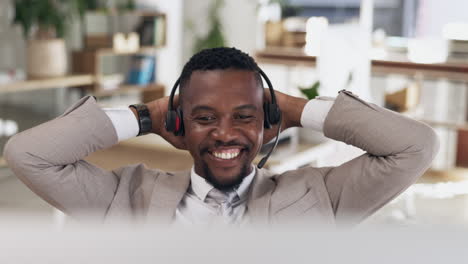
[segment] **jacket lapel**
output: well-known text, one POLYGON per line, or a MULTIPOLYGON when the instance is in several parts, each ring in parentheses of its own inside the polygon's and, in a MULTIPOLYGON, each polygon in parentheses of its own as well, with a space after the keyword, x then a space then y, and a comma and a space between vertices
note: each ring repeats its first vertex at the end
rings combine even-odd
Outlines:
MULTIPOLYGON (((188 189, 190 184, 190 170, 177 173, 171 173, 161 174, 156 180, 148 210, 146 222, 153 224, 169 224, 173 221, 177 207, 188 189)), ((247 203, 247 213, 252 224, 265 225, 269 223, 270 205, 270 201, 272 193, 275 187, 275 183, 267 172, 268 171, 262 169, 257 171, 249 193, 249 197, 247 203)))
POLYGON ((275 187, 275 183, 265 169, 258 170, 253 182, 250 192, 249 198, 247 202, 247 213, 250 218, 251 223, 255 225, 266 225, 269 223, 270 205, 270 201, 272 193, 275 187))
POLYGON ((147 217, 147 223, 169 224, 172 223, 178 205, 188 189, 190 182, 190 171, 184 171, 182 172, 161 174, 156 181, 151 198, 151 201, 149 205, 147 217))

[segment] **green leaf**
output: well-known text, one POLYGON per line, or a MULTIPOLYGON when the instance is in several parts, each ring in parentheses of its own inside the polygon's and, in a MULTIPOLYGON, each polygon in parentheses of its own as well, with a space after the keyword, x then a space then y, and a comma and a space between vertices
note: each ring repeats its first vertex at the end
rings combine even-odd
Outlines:
POLYGON ((316 81, 312 86, 303 88, 301 87, 299 87, 301 92, 308 98, 308 100, 314 99, 315 97, 319 96, 318 90, 320 86, 320 82, 318 81, 316 81))
POLYGON ((15 10, 15 16, 13 22, 13 23, 21 25, 23 28, 23 32, 26 38, 29 34, 30 30, 34 23, 34 10, 29 8, 32 4, 33 4, 31 0, 27 0, 19 1, 21 0, 17 0, 14 2, 15 10))

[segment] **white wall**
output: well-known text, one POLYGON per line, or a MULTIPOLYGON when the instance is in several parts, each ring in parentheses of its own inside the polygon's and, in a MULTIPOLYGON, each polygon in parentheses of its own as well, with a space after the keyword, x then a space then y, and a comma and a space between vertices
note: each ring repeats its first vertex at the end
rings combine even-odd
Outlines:
MULTIPOLYGON (((235 47, 244 51, 252 55, 255 50, 256 34, 256 0, 225 0, 225 4, 221 10, 220 15, 225 37, 227 41, 227 46, 235 47)), ((183 46, 184 50, 183 57, 184 63, 191 57, 195 38, 193 32, 189 29, 188 24, 193 23, 196 33, 201 35, 205 35, 209 28, 207 21, 207 17, 210 5, 213 3, 213 0, 184 0, 184 19, 183 46)))
POLYGON ((418 37, 442 37, 442 29, 445 23, 461 22, 468 23, 468 17, 467 13, 468 9, 468 0, 421 0, 420 7, 418 11, 417 32, 416 32, 418 37))
POLYGON ((0 70, 4 70, 13 68, 18 67, 25 67, 25 46, 22 37, 20 29, 18 26, 11 27, 10 24, 13 19, 12 0, 0 0, 0 70))

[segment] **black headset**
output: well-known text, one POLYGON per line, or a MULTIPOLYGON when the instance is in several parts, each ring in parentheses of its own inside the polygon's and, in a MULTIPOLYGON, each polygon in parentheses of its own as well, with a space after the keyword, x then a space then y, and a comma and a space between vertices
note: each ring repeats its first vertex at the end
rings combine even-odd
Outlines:
MULTIPOLYGON (((261 159, 257 166, 259 169, 263 167, 277 145, 279 140, 279 135, 281 131, 281 127, 282 115, 281 111, 276 101, 275 93, 272 85, 269 79, 265 73, 258 67, 258 71, 268 85, 271 97, 271 102, 264 102, 263 106, 264 114, 264 127, 268 129, 272 128, 272 126, 278 124, 276 138, 272 147, 269 151, 266 156, 261 159)), ((174 109, 173 102, 176 90, 179 86, 181 77, 179 77, 175 83, 171 91, 169 100, 168 105, 168 109, 165 122, 165 127, 168 132, 173 132, 177 136, 183 136, 184 134, 183 114, 180 106, 176 109, 174 109)))

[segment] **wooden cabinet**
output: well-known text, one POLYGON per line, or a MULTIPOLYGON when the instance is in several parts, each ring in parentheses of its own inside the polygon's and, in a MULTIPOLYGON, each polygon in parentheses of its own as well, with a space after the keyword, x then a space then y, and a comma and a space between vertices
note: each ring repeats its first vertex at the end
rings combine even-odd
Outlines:
MULTIPOLYGON (((162 85, 157 84, 157 76, 155 76, 157 61, 157 50, 165 46, 166 38, 166 16, 164 13, 152 12, 130 12, 129 14, 139 18, 139 22, 134 24, 133 32, 137 32, 138 36, 133 34, 133 40, 132 45, 125 48, 125 43, 131 40, 125 38, 125 34, 121 33, 115 34, 107 33, 99 35, 93 34, 84 36, 85 49, 73 52, 72 56, 73 60, 73 71, 82 74, 92 74, 95 79, 94 85, 86 87, 96 96, 108 96, 114 94, 132 91, 144 90, 145 94, 152 93, 151 99, 159 92, 153 93, 157 90, 164 89, 162 85), (136 40, 140 45, 134 45, 136 40)), ((126 36, 131 36, 131 33, 126 36)))

